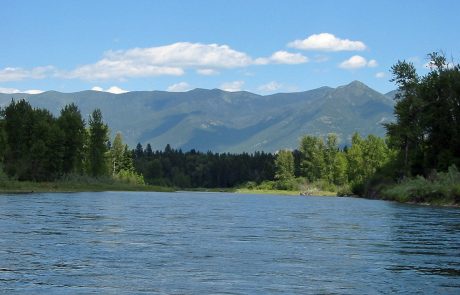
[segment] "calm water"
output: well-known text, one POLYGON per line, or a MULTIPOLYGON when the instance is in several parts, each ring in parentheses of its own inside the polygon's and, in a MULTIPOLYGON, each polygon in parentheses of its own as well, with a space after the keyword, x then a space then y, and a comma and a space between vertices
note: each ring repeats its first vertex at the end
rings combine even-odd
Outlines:
POLYGON ((137 294, 142 293, 165 294, 391 294, 395 293, 460 294, 460 209, 434 208, 348 198, 287 197, 204 193, 141 193, 107 192, 100 193, 9 195, 0 196, 0 293, 15 294, 137 294))

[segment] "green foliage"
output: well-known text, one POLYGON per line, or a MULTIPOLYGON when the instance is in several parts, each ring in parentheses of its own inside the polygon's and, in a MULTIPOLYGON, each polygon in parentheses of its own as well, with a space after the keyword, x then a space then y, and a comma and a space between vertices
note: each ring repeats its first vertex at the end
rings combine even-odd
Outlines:
POLYGON ((143 176, 131 170, 120 170, 115 174, 114 179, 117 180, 121 182, 132 184, 143 185, 145 184, 143 176))
POLYGON ((63 162, 62 171, 64 174, 73 173, 83 173, 83 166, 85 155, 84 146, 86 138, 85 123, 77 106, 73 103, 66 106, 61 110, 60 116, 57 121, 59 127, 63 132, 63 162))
POLYGON ((325 167, 324 150, 324 144, 322 138, 313 136, 306 135, 301 140, 299 149, 302 155, 302 159, 300 163, 301 167, 301 175, 306 177, 310 181, 314 181, 323 177, 325 167))
POLYGON ((111 160, 111 174, 114 175, 118 174, 124 167, 124 147, 123 141, 121 133, 117 133, 115 137, 111 146, 110 152, 111 160))
POLYGON ((239 186, 248 181, 259 183, 266 180, 270 181, 274 179, 275 169, 275 160, 274 155, 263 152, 235 154, 230 154, 226 153, 222 154, 209 152, 205 153, 194 150, 189 151, 185 153, 168 146, 162 151, 153 151, 148 143, 142 157, 134 156, 134 163, 135 171, 143 175, 146 183, 184 188, 227 188, 239 186))
POLYGON ((107 151, 108 153, 108 127, 103 121, 102 113, 99 109, 95 109, 90 116, 89 121, 89 128, 88 153, 87 157, 88 161, 87 166, 88 172, 91 176, 96 177, 108 174, 107 151))
POLYGON ((283 150, 279 151, 276 157, 275 162, 276 171, 275 178, 276 179, 281 182, 285 182, 290 180, 294 178, 294 158, 292 152, 287 150, 283 150))
POLYGON ((406 176, 415 175, 425 175, 433 169, 445 172, 450 164, 460 164, 460 65, 450 65, 443 55, 436 53, 429 54, 430 62, 430 72, 421 78, 415 73, 415 68, 411 63, 400 61, 392 67, 394 79, 398 86, 398 93, 395 108, 396 122, 386 126, 391 145, 398 150, 398 156, 402 163, 398 168, 401 174, 406 176))
POLYGON ((62 171, 64 148, 64 140, 63 131, 59 126, 56 119, 47 110, 37 109, 33 109, 28 102, 22 100, 18 102, 12 101, 2 112, 3 118, 2 127, 4 155, 4 165, 6 173, 11 177, 21 180, 32 180, 41 181, 53 179, 60 175, 62 171))
POLYGON ((421 176, 406 179, 400 183, 384 188, 381 193, 384 198, 401 202, 412 202, 421 203, 425 202, 429 203, 438 204, 460 203, 460 173, 455 165, 449 167, 448 171, 437 173, 428 178, 421 176))

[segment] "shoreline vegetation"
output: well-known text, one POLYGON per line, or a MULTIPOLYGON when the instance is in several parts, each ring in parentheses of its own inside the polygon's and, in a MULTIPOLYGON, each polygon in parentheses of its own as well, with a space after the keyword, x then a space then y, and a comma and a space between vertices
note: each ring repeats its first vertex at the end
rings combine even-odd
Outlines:
POLYGON ((117 133, 112 143, 109 139, 109 127, 104 123, 100 109, 94 110, 86 122, 75 104, 66 105, 57 118, 47 110, 32 107, 26 100, 12 101, 9 105, 0 109, 0 193, 43 192, 116 191, 176 191, 181 190, 316 196, 355 196, 372 199, 380 199, 408 203, 443 205, 460 205, 460 139, 460 65, 449 62, 439 53, 428 54, 430 70, 425 76, 418 76, 414 64, 399 60, 391 69, 394 81, 398 87, 395 97, 395 121, 384 125, 387 131, 386 139, 371 135, 363 137, 358 133, 353 134, 350 146, 339 145, 344 139, 333 133, 323 136, 306 135, 300 139, 298 148, 294 150, 280 150, 275 153, 260 152, 239 154, 204 152, 192 150, 185 152, 167 145, 164 150, 153 150, 151 145, 147 144, 145 150, 140 142, 132 151, 123 141, 122 134, 117 133))

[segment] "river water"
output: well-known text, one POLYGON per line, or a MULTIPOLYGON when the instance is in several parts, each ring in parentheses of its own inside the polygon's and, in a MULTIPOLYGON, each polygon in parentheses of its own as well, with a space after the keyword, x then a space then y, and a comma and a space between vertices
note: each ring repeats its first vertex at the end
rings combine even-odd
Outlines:
POLYGON ((351 198, 303 197, 209 193, 102 192, 98 193, 0 195, 0 293, 15 294, 290 294, 460 294, 460 209, 427 207, 351 198))

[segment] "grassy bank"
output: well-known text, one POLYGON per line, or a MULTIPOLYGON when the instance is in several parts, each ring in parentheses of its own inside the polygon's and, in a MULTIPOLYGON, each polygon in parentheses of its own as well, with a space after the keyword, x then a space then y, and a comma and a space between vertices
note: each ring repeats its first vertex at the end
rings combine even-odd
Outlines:
POLYGON ((94 180, 90 182, 61 181, 51 182, 41 182, 21 181, 5 180, 0 182, 0 193, 28 193, 37 192, 35 193, 44 192, 84 192, 89 191, 93 192, 102 191, 148 191, 169 192, 174 191, 173 189, 164 187, 138 184, 134 184, 112 181, 102 181, 94 180))
POLYGON ((460 173, 455 166, 451 166, 447 172, 436 173, 427 178, 420 176, 413 178, 409 178, 399 183, 381 186, 378 190, 379 197, 383 199, 396 201, 404 203, 414 203, 438 205, 460 205, 460 173))

